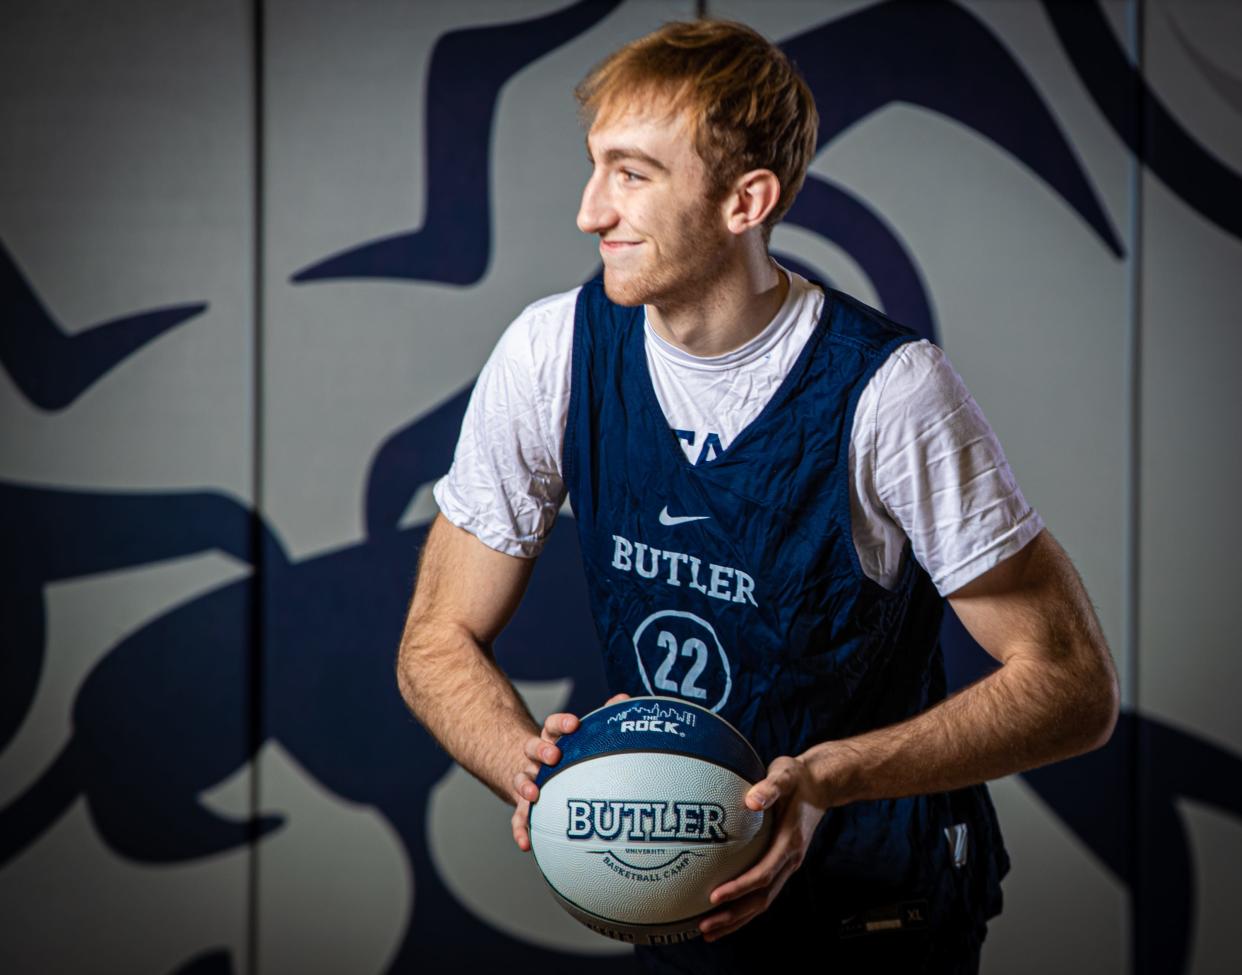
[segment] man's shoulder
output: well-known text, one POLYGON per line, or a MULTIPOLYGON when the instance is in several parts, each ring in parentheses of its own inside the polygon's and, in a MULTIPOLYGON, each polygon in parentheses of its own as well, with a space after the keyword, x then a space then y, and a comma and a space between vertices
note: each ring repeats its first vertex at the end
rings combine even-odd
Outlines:
POLYGON ((927 339, 916 337, 897 346, 872 376, 864 395, 874 397, 876 402, 884 402, 886 411, 901 413, 900 404, 916 398, 928 404, 941 404, 952 403, 955 409, 969 394, 961 378, 942 349, 927 339))
POLYGON ((539 389, 557 391, 567 378, 572 351, 574 318, 579 286, 567 291, 542 297, 528 304, 504 329, 489 360, 493 367, 521 380, 533 382, 539 389))
POLYGON ((519 315, 519 319, 529 319, 543 322, 553 319, 562 319, 573 316, 578 296, 583 286, 579 285, 569 290, 549 295, 538 299, 527 305, 519 315))
POLYGON ((891 318, 883 312, 844 292, 830 288, 825 288, 826 300, 830 305, 830 334, 868 347, 877 351, 920 339, 921 335, 912 328, 891 318))
POLYGON ((538 357, 544 354, 552 353, 571 340, 573 321, 580 286, 567 291, 545 296, 530 303, 513 319, 501 337, 499 347, 511 356, 525 351, 538 357))

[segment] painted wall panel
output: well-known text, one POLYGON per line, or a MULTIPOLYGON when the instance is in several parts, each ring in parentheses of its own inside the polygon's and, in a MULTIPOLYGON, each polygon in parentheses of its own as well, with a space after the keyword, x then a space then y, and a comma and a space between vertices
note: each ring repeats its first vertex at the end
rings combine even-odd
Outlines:
POLYGON ((249 6, 238 2, 208 5, 46 3, 7 6, 0 41, 0 263, 4 341, 0 353, 0 491, 3 495, 4 648, 0 658, 0 968, 6 972, 175 971, 192 958, 227 952, 243 971, 248 931, 248 780, 243 770, 248 737, 249 511, 253 477, 253 113, 249 6))
MULTIPOLYGON (((532 860, 512 845, 508 807, 448 759, 406 711, 396 691, 393 666, 420 545, 435 509, 428 488, 448 468, 468 388, 503 330, 530 300, 574 287, 594 272, 598 252, 573 222, 588 169, 571 89, 589 68, 613 48, 690 5, 494 3, 271 4, 268 19, 266 326, 266 514, 290 561, 269 567, 266 736, 260 806, 283 814, 294 834, 260 843, 263 970, 340 971, 337 917, 360 918, 358 971, 421 964, 441 969, 568 966, 575 955, 610 968, 631 966, 628 948, 594 936, 555 905, 532 860), (335 852, 338 835, 356 836, 368 853, 342 860, 335 852)), ((585 713, 604 699, 602 673, 581 587, 571 520, 565 519, 540 563, 524 606, 496 649, 539 718, 564 705, 585 713), (551 633, 544 623, 554 611, 564 624, 551 633), (569 595, 571 609, 551 610, 569 595)))
POLYGON ((1156 971, 1180 961, 1188 973, 1226 972, 1242 967, 1242 955, 1228 921, 1242 898, 1242 724, 1233 696, 1242 683, 1233 610, 1240 529, 1230 516, 1242 474, 1236 435, 1242 403, 1234 368, 1242 353, 1234 282, 1242 263, 1242 58, 1235 40, 1242 25, 1237 4, 1209 3, 1146 3, 1144 67, 1149 96, 1143 119, 1147 170, 1144 175, 1141 295, 1141 423, 1139 497, 1139 705, 1148 720, 1140 769, 1142 864, 1140 912, 1143 955, 1156 971))
MULTIPOLYGON (((1242 721, 1228 694, 1204 692, 1236 686, 1242 677, 1235 648, 1230 603, 1234 550, 1242 536, 1228 515, 1242 471, 1235 428, 1242 406, 1233 366, 1242 347, 1233 279, 1242 264, 1242 235, 1225 221, 1225 203, 1203 214, 1183 198, 1191 172, 1184 166, 1145 178, 1142 295, 1142 511, 1143 569, 1141 691, 1144 708, 1186 724, 1220 744, 1242 746, 1242 721)), ((1242 53, 1222 48, 1218 39, 1238 13, 1232 5, 1210 4, 1152 5, 1148 26, 1147 78, 1153 97, 1168 106, 1196 104, 1194 113, 1173 115, 1187 136, 1219 169, 1223 188, 1242 190, 1242 97, 1228 102, 1229 90, 1214 86, 1215 74, 1242 77, 1242 53)), ((1173 139, 1159 130, 1149 132, 1153 140, 1173 139)))
MULTIPOLYGON (((996 431, 1021 488, 1082 572, 1111 644, 1118 646, 1122 631, 1125 455, 1125 358, 1129 205, 1127 150, 1101 116, 1043 9, 1036 3, 979 3, 935 7, 893 4, 739 3, 712 2, 711 13, 747 21, 779 41, 823 31, 817 54, 825 60, 864 44, 865 55, 847 58, 855 76, 842 70, 837 90, 815 91, 822 113, 832 120, 834 98, 853 105, 870 96, 866 113, 826 142, 810 172, 860 202, 895 236, 917 273, 936 336, 996 431), (1042 145, 1024 138, 1041 125, 1042 145)), ((1067 793, 1058 782, 1017 778, 995 784, 994 795, 1014 866, 1004 884, 1007 909, 992 923, 983 958, 985 971, 1032 972, 1064 967, 1084 971, 1121 970, 1125 959, 1126 885, 1090 844, 1067 829, 1065 805, 1092 799, 1067 793)), ((859 273, 858 256, 839 248, 822 270, 844 288, 898 317, 900 267, 876 262, 877 274, 859 273)), ((806 238, 778 228, 772 243, 815 261, 815 251, 800 250, 806 238)), ((1123 4, 1110 4, 1111 18, 1124 20, 1123 4)))

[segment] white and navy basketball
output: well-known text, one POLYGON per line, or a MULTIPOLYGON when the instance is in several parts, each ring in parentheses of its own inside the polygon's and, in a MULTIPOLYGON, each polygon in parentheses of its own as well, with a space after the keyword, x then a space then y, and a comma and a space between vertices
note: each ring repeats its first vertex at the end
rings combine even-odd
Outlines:
POLYGON ((530 842, 539 867, 561 905, 580 922, 603 935, 634 944, 667 944, 698 937, 697 919, 714 908, 708 896, 716 886, 744 872, 764 854, 771 827, 770 817, 745 807, 744 798, 751 786, 765 777, 766 769, 752 746, 733 726, 708 710, 675 698, 653 696, 633 698, 603 707, 583 717, 577 730, 558 739, 563 756, 555 766, 543 766, 536 780, 541 794, 530 810, 530 842))

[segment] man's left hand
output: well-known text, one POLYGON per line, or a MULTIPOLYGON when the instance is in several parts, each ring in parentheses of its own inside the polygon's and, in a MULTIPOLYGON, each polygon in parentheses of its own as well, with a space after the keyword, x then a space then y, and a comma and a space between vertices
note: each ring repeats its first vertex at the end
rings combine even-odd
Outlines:
POLYGON ((805 763, 799 758, 783 756, 775 759, 769 767, 767 777, 748 791, 745 801, 750 810, 770 809, 776 818, 772 840, 762 858, 746 872, 714 889, 709 897, 713 904, 729 904, 726 908, 709 915, 698 924, 705 941, 713 941, 735 931, 768 908, 775 899, 789 877, 802 863, 815 831, 827 808, 805 763))

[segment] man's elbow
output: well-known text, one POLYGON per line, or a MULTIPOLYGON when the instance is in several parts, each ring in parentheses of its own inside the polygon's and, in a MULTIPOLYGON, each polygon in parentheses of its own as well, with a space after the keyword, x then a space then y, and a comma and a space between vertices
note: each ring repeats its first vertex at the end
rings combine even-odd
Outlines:
POLYGON ((426 651, 431 642, 426 631, 426 625, 412 616, 408 620, 395 656, 395 673, 397 686, 409 709, 417 716, 416 703, 416 680, 422 670, 427 664, 426 651))
POLYGON ((1105 649, 1103 655, 1105 663, 1090 681, 1090 693, 1084 696, 1082 715, 1083 752, 1093 751, 1106 745, 1111 739, 1119 717, 1121 699, 1118 678, 1105 649))
POLYGON ((397 648, 394 670, 397 687, 409 711, 416 714, 415 707, 414 681, 413 679, 414 665, 409 644, 404 638, 397 648))

